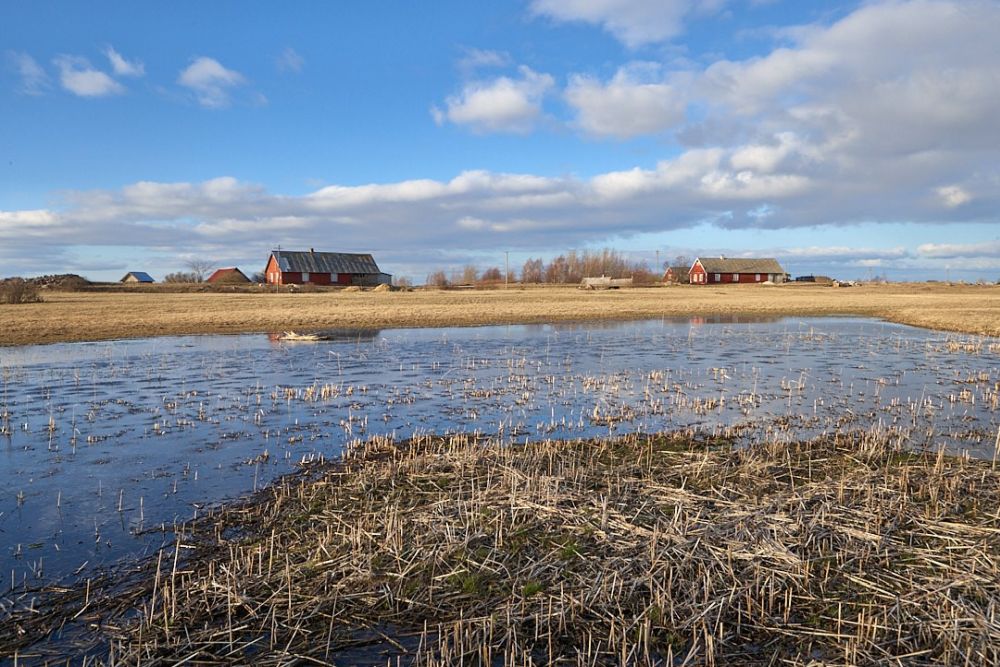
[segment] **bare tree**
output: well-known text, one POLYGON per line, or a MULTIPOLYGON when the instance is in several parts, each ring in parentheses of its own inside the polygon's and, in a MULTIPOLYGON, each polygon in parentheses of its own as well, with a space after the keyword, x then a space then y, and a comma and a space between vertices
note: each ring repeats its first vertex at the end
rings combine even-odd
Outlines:
POLYGON ((544 272, 544 264, 541 259, 533 258, 525 261, 522 271, 522 283, 542 283, 544 272))
POLYGON ((499 283, 504 279, 501 270, 497 267, 490 267, 485 270, 480 277, 480 282, 485 283, 499 283))
POLYGON ((473 265, 466 265, 462 271, 460 280, 461 284, 472 285, 478 280, 478 269, 473 265))
POLYGON ((448 278, 443 270, 438 270, 431 273, 427 276, 425 284, 428 286, 440 288, 445 288, 449 286, 448 278))
POLYGON ((213 261, 200 258, 191 258, 185 262, 185 265, 193 275, 195 279, 193 282, 203 282, 206 276, 212 269, 214 265, 213 261))

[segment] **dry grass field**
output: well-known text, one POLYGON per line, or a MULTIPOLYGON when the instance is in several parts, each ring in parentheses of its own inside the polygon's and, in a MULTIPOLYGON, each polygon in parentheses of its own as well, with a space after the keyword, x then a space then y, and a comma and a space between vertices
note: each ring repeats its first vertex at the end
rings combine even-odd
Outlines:
POLYGON ((891 284, 846 288, 795 285, 777 286, 676 286, 592 292, 568 287, 550 287, 519 289, 389 292, 223 293, 123 292, 46 292, 42 304, 0 305, 0 346, 199 333, 225 333, 342 328, 396 328, 596 320, 616 320, 682 316, 742 315, 749 316, 810 315, 859 315, 935 329, 1000 336, 1000 286, 925 284, 891 284))
POLYGON ((703 442, 685 435, 628 435, 614 440, 541 442, 515 448, 466 436, 417 438, 404 444, 381 438, 354 445, 343 461, 289 478, 179 530, 177 542, 138 564, 92 582, 12 593, 0 616, 0 653, 24 664, 42 664, 78 637, 73 653, 93 650, 101 657, 89 664, 220 664, 587 665, 996 665, 1000 659, 1000 526, 1000 473, 990 462, 902 450, 900 438, 867 433, 832 436, 809 442, 764 441, 735 449, 724 441, 703 442), (37 641, 64 632, 62 647, 37 641))

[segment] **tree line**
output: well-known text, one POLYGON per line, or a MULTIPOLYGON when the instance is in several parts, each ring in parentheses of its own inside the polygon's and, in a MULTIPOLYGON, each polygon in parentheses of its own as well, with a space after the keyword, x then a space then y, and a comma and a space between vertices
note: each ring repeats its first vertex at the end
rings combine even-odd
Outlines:
MULTIPOLYGON (((653 271, 645 261, 630 259, 618 251, 611 249, 598 250, 570 251, 554 258, 547 263, 542 258, 530 258, 523 263, 519 275, 516 269, 512 269, 507 277, 508 282, 520 282, 526 284, 577 284, 587 277, 607 276, 613 278, 632 278, 635 284, 646 284, 660 280, 662 274, 660 270, 653 271)), ((504 283, 503 271, 495 265, 480 272, 474 265, 467 265, 461 269, 449 272, 438 270, 429 273, 426 280, 427 286, 444 287, 459 285, 487 285, 504 283)))

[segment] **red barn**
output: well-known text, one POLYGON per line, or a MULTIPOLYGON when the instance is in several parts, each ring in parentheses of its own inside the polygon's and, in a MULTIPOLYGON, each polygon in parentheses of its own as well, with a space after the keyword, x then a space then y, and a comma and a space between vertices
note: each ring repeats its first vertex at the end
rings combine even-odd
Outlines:
POLYGON ((767 281, 774 283, 784 283, 788 275, 774 258, 700 258, 696 259, 689 272, 689 280, 691 284, 761 283, 767 281))
POLYGON ((334 285, 348 286, 353 285, 372 286, 391 283, 391 275, 381 272, 371 254, 316 252, 311 249, 307 251, 295 251, 275 250, 271 252, 265 271, 266 284, 282 285, 293 284, 334 285))
POLYGON ((207 283, 234 284, 245 284, 251 282, 249 278, 241 271, 236 267, 221 268, 212 273, 207 279, 207 283))

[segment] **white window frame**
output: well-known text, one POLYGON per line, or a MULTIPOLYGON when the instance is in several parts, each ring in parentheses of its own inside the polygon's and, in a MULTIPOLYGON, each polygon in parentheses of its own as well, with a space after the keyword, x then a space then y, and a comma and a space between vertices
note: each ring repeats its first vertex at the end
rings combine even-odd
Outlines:
POLYGON ((732 277, 733 282, 739 282, 739 275, 738 273, 734 273, 733 272, 732 277))
POLYGON ((715 281, 717 282, 721 282, 721 274, 717 273, 715 275, 715 281))
POLYGON ((761 279, 761 274, 757 273, 759 274, 755 274, 755 281, 759 282, 761 279))
POLYGON ((301 279, 303 284, 308 283, 310 280, 310 272, 302 272, 301 277, 302 275, 301 279))

